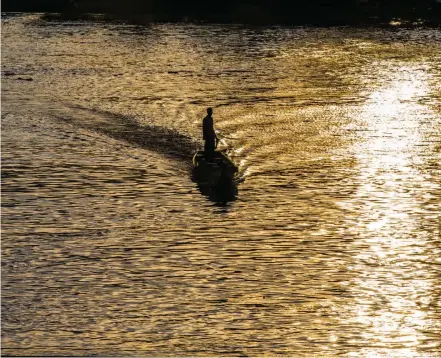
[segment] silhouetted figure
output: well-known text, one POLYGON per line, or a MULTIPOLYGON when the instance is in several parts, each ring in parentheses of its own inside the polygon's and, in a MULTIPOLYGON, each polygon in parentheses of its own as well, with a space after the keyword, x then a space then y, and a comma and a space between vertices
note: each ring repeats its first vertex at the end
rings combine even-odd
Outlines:
POLYGON ((212 108, 207 108, 207 116, 203 120, 203 138, 205 142, 204 145, 204 149, 205 155, 207 160, 211 160, 213 158, 214 152, 219 140, 216 134, 214 129, 214 125, 212 116, 212 112, 213 112, 212 108))

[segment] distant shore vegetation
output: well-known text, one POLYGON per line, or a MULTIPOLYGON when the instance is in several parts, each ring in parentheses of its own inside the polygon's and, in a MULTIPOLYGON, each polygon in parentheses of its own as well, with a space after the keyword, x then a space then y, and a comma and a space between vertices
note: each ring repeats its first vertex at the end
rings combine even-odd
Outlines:
POLYGON ((83 19, 101 18, 108 20, 119 20, 139 24, 146 24, 152 22, 183 22, 234 23, 264 25, 282 24, 287 25, 337 26, 348 25, 353 25, 430 26, 441 26, 441 0, 283 0, 212 0, 208 1, 194 0, 83 0, 3 0, 2 5, 2 12, 43 12, 48 13, 47 18, 83 19))

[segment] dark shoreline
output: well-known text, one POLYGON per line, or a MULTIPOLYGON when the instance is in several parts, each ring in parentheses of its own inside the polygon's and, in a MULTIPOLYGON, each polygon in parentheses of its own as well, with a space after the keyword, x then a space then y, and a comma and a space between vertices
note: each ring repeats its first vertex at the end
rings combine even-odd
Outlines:
POLYGON ((182 22, 208 24, 234 24, 264 26, 302 26, 325 27, 341 26, 418 27, 441 27, 441 0, 296 0, 215 0, 210 1, 194 0, 183 1, 178 0, 93 0, 5 0, 2 4, 2 12, 46 13, 45 18, 49 20, 91 20, 118 21, 138 25, 147 25, 151 23, 178 23, 182 22))
POLYGON ((20 14, 33 13, 41 14, 44 21, 90 21, 109 22, 124 23, 134 25, 145 26, 156 23, 186 23, 198 25, 209 24, 216 24, 246 26, 276 26, 299 27, 348 27, 369 28, 367 27, 397 29, 406 28, 410 29, 417 28, 441 28, 441 21, 427 21, 423 20, 415 21, 404 20, 399 18, 393 18, 387 21, 385 20, 373 19, 355 22, 351 21, 344 22, 342 21, 332 21, 320 22, 314 21, 268 22, 260 22, 230 21, 226 19, 218 19, 214 21, 195 19, 187 17, 179 17, 155 16, 151 14, 126 14, 104 13, 84 13, 62 12, 18 12, 11 11, 7 12, 2 12, 2 18, 20 14))

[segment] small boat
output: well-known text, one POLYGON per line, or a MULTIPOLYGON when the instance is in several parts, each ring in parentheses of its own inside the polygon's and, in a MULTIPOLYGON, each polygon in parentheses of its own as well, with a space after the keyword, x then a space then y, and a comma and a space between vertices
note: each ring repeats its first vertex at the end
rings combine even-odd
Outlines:
POLYGON ((228 184, 234 184, 238 172, 238 168, 224 152, 219 151, 215 151, 211 159, 207 159, 204 151, 198 151, 194 154, 193 159, 194 173, 199 183, 208 186, 216 186, 228 184))

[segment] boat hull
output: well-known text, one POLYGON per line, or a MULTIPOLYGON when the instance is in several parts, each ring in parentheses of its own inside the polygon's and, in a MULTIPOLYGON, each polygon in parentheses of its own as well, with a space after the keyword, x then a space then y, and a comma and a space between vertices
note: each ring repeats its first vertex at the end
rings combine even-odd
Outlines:
POLYGON ((215 151, 210 161, 206 157, 204 151, 199 151, 194 154, 193 159, 194 173, 197 178, 197 180, 201 185, 215 186, 233 183, 238 172, 238 168, 223 152, 215 151))

